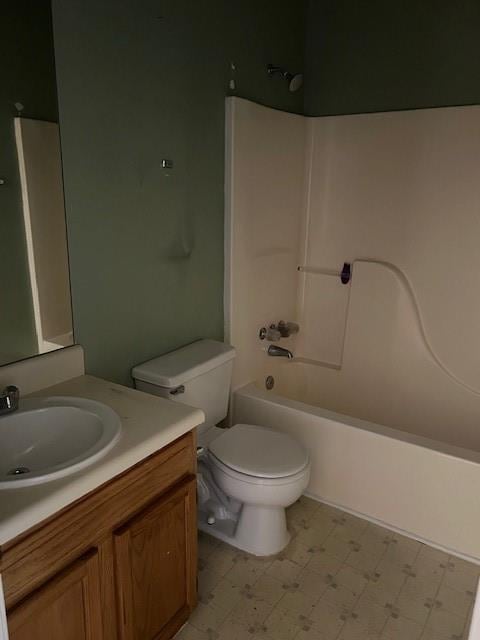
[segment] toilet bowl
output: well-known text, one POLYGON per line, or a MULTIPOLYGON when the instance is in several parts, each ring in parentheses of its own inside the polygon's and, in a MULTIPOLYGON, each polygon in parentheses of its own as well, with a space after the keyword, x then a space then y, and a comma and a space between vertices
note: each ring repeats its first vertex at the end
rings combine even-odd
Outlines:
POLYGON ((286 523, 285 508, 296 501, 308 485, 310 474, 310 463, 307 453, 297 442, 287 435, 265 427, 254 425, 238 424, 227 430, 208 445, 210 468, 214 479, 219 488, 228 496, 242 503, 233 538, 229 542, 235 546, 256 555, 272 555, 278 553, 288 544, 290 537, 286 523))
POLYGON ((285 509, 299 498, 308 485, 310 474, 309 454, 290 436, 267 426, 238 424, 224 430, 214 426, 227 416, 231 375, 235 350, 229 345, 211 340, 201 340, 137 366, 132 372, 136 387, 141 390, 202 409, 205 414, 205 423, 198 428, 198 439, 202 449, 199 460, 199 512, 198 527, 214 536, 252 554, 266 556, 278 553, 288 544, 290 537, 286 524, 285 509))

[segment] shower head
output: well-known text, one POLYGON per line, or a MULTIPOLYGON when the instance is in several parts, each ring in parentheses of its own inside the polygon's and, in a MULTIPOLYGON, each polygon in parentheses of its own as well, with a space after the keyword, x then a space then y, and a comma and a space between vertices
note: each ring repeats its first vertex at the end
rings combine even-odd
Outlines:
POLYGON ((293 74, 282 68, 271 64, 267 65, 267 72, 270 77, 272 77, 276 75, 280 75, 287 81, 290 92, 295 92, 301 88, 303 84, 303 74, 293 74))

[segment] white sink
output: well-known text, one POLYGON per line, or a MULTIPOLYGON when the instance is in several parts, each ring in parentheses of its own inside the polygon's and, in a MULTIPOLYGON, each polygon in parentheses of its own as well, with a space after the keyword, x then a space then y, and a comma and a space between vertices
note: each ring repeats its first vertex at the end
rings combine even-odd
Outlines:
POLYGON ((39 484, 63 477, 75 472, 91 464, 107 453, 119 439, 121 431, 121 423, 119 417, 110 407, 95 401, 82 398, 59 396, 21 400, 19 409, 12 413, 0 416, 0 490, 39 484))

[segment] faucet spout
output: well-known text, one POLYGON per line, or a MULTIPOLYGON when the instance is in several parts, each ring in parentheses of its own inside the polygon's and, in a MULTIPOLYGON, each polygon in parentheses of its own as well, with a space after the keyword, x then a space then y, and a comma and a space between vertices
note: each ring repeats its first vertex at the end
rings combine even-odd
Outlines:
POLYGON ((267 351, 267 355, 274 357, 284 357, 288 359, 293 359, 294 356, 293 356, 292 352, 285 348, 275 345, 270 345, 267 351))

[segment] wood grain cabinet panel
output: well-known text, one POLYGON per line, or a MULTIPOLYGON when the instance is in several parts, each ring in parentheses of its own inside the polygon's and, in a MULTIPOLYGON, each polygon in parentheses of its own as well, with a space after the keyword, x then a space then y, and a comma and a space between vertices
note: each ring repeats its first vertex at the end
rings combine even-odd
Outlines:
POLYGON ((0 571, 5 592, 10 640, 166 640, 172 638, 186 620, 196 603, 197 538, 196 533, 196 455, 194 434, 189 432, 166 447, 16 539, 0 547, 0 571))
POLYGON ((183 482, 166 495, 114 533, 115 565, 115 576, 119 607, 119 628, 121 640, 161 640, 169 638, 187 618, 195 604, 196 594, 196 491, 195 478, 191 477, 183 482))
POLYGON ((100 597, 100 582, 98 556, 96 552, 77 561, 10 611, 8 615, 8 623, 10 640, 80 640, 101 640, 103 636, 100 597))

